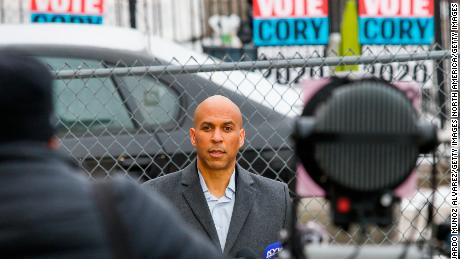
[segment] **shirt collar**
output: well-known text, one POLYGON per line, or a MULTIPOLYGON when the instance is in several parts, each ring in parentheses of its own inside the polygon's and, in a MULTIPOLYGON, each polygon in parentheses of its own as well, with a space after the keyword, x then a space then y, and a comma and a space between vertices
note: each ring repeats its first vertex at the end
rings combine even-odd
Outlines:
MULTIPOLYGON (((232 199, 233 195, 236 191, 235 185, 235 170, 234 170, 230 178, 230 181, 227 187, 226 186, 225 196, 228 198, 232 199)), ((208 188, 201 173, 199 169, 197 169, 199 177, 200 183, 202 190, 206 197, 208 194, 212 196, 208 189, 208 188)))

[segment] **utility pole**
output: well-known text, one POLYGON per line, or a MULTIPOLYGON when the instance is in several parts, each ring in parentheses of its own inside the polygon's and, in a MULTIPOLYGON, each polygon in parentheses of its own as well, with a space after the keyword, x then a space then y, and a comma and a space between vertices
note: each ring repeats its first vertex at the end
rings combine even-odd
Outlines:
MULTIPOLYGON (((438 104, 440 111, 439 115, 440 123, 441 128, 443 128, 447 119, 446 98, 446 91, 445 87, 446 83, 446 79, 444 71, 446 71, 444 68, 444 61, 442 59, 435 61, 436 67, 436 80, 438 89, 437 94, 437 98, 438 104)), ((441 5, 441 0, 434 0, 434 27, 435 39, 434 46, 435 50, 442 50, 444 46, 443 41, 442 34, 441 5)))
POLYGON ((137 28, 136 19, 136 10, 137 0, 128 0, 129 8, 130 28, 137 28))

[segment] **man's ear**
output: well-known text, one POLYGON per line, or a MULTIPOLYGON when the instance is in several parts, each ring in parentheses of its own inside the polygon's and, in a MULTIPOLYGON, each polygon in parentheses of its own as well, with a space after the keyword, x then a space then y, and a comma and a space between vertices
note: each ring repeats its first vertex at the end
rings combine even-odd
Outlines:
POLYGON ((240 129, 239 140, 240 143, 239 144, 240 149, 244 144, 245 142, 245 131, 242 127, 242 129, 240 129))
POLYGON ((48 141, 48 143, 47 144, 50 149, 55 150, 59 149, 60 145, 60 141, 58 137, 54 136, 52 136, 48 141))
POLYGON ((193 146, 196 146, 196 137, 195 132, 196 134, 195 128, 191 128, 189 129, 190 141, 193 146))

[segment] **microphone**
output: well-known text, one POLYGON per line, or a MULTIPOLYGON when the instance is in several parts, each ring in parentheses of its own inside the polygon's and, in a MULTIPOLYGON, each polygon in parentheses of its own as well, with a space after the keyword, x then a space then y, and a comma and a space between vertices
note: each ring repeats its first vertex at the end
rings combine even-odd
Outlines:
POLYGON ((276 242, 267 246, 264 250, 264 258, 266 259, 270 259, 275 258, 275 257, 283 248, 281 242, 276 242))
POLYGON ((245 247, 246 248, 243 248, 236 253, 236 255, 235 259, 257 259, 257 255, 250 249, 245 247))

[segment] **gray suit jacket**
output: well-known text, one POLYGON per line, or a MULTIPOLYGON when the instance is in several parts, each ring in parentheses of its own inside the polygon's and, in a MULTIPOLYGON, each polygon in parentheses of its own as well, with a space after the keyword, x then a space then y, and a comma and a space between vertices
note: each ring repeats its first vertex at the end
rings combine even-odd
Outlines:
MULTIPOLYGON (((242 248, 248 248, 257 254, 258 258, 262 258, 265 247, 279 240, 279 231, 283 228, 287 228, 291 210, 291 202, 287 185, 249 172, 237 165, 236 174, 236 198, 224 251, 224 255, 235 256, 242 248)), ((149 187, 163 194, 176 206, 184 219, 197 230, 209 237, 216 247, 220 248, 217 232, 203 192, 200 183, 195 161, 184 169, 149 181, 144 183, 149 187)))

